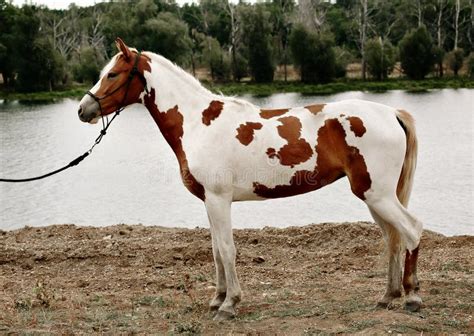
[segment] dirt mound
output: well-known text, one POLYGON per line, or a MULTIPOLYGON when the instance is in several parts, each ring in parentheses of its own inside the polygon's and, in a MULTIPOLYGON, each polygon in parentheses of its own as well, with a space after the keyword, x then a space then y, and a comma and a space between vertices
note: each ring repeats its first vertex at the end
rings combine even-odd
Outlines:
POLYGON ((474 282, 473 270, 474 236, 446 237, 426 230, 422 239, 419 270, 424 307, 421 313, 414 314, 405 312, 398 301, 390 310, 374 310, 375 301, 384 293, 386 268, 385 249, 380 229, 371 222, 311 225, 300 227, 233 230, 238 251, 237 266, 244 295, 236 320, 225 323, 214 323, 207 312, 207 303, 215 287, 210 232, 206 229, 178 229, 137 225, 119 225, 99 228, 58 225, 40 228, 28 228, 0 233, 0 333, 49 332, 64 334, 119 333, 164 333, 211 334, 224 332, 236 334, 288 334, 361 333, 378 334, 384 332, 411 333, 417 332, 474 333, 472 321, 474 282))

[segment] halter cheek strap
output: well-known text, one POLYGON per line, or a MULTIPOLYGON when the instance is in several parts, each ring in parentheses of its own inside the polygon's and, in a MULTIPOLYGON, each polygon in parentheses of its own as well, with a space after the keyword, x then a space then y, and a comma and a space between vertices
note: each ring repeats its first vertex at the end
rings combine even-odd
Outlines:
POLYGON ((129 88, 134 76, 137 76, 143 85, 145 91, 148 95, 149 92, 147 88, 147 84, 146 80, 144 76, 138 69, 138 63, 141 55, 141 51, 136 55, 133 67, 128 76, 128 80, 107 94, 101 97, 96 96, 96 95, 89 91, 85 92, 90 96, 97 102, 99 106, 100 114, 102 117, 104 116, 101 101, 102 100, 114 94, 124 86, 126 86, 126 90, 123 98, 121 103, 115 112, 117 115, 125 108, 125 104, 128 94, 129 88))
POLYGON ((90 150, 90 151, 101 141, 102 137, 106 134, 107 130, 112 122, 120 113, 126 106, 125 104, 127 97, 130 85, 132 81, 134 76, 137 76, 143 85, 145 91, 148 95, 147 83, 144 76, 138 69, 138 64, 140 57, 141 51, 136 55, 133 67, 129 74, 126 82, 125 82, 109 93, 101 97, 96 96, 96 95, 89 91, 86 92, 90 96, 98 103, 99 107, 102 124, 102 129, 99 135, 96 139, 94 144, 90 150), (118 108, 114 111, 115 113, 111 120, 109 121, 107 116, 104 115, 101 103, 101 99, 102 100, 110 96, 116 92, 124 86, 126 86, 126 90, 121 103, 118 108), (104 119, 105 116, 106 122, 104 119))

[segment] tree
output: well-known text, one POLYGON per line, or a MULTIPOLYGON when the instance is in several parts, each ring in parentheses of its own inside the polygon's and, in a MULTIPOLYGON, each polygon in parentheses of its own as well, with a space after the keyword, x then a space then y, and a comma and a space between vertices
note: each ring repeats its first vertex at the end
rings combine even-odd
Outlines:
POLYGON ((93 47, 87 46, 80 49, 77 54, 77 60, 75 63, 73 71, 74 77, 78 82, 87 83, 93 84, 99 79, 100 71, 106 60, 102 58, 93 47))
POLYGON ((191 51, 192 42, 188 34, 188 28, 185 22, 181 20, 173 14, 169 12, 161 12, 154 18, 148 19, 145 23, 145 35, 141 37, 143 39, 147 46, 146 50, 157 52, 169 59, 180 64, 185 64, 189 59, 189 55, 191 51))
POLYGON ((471 52, 468 57, 467 65, 468 67, 468 73, 471 79, 474 79, 474 52, 471 52))
POLYGON ((299 67, 301 78, 302 81, 306 83, 322 83, 330 81, 335 75, 336 62, 331 40, 323 35, 320 35, 309 31, 301 25, 297 25, 293 30, 290 37, 290 46, 295 64, 299 67))
POLYGON ((291 17, 294 11, 295 5, 293 0, 273 0, 271 7, 271 17, 273 25, 273 31, 275 35, 277 42, 277 49, 279 58, 278 60, 279 64, 283 64, 284 70, 284 80, 286 83, 287 79, 288 50, 288 46, 289 36, 291 28, 291 17))
POLYGON ((271 28, 269 24, 269 14, 265 12, 262 5, 256 5, 256 9, 249 9, 244 18, 244 40, 247 48, 249 69, 253 79, 257 82, 269 82, 273 80, 275 66, 274 65, 272 57, 272 48, 270 42, 270 34, 271 28))
POLYGON ((16 39, 15 26, 15 22, 19 14, 19 10, 15 7, 5 2, 5 0, 0 0, 0 73, 3 78, 4 84, 7 88, 13 86, 15 75, 15 66, 18 59, 15 52, 16 39))
POLYGON ((437 69, 437 73, 439 77, 443 77, 444 69, 443 62, 445 53, 444 49, 437 46, 434 46, 433 48, 433 52, 434 64, 436 64, 437 69))
POLYGON ((215 81, 219 81, 224 82, 229 80, 231 70, 229 57, 222 49, 217 39, 211 37, 207 37, 207 41, 202 42, 205 44, 204 51, 204 56, 208 61, 211 72, 211 78, 215 81))
POLYGON ((401 66, 405 73, 412 79, 423 79, 431 70, 434 63, 433 46, 431 38, 424 25, 419 28, 408 32, 401 41, 399 46, 401 66))
POLYGON ((384 41, 380 38, 375 38, 368 40, 365 46, 365 51, 368 68, 370 74, 378 80, 386 79, 388 75, 393 69, 396 59, 396 50, 389 41, 384 41))
POLYGON ((446 57, 449 68, 452 70, 455 76, 458 76, 458 73, 461 68, 463 64, 464 55, 464 51, 463 50, 458 48, 448 53, 446 57))

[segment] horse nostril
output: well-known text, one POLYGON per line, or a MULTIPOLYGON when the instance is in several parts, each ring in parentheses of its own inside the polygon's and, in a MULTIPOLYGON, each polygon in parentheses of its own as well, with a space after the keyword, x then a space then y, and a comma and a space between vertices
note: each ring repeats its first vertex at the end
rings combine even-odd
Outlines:
POLYGON ((82 112, 82 107, 79 107, 78 111, 78 115, 81 116, 82 112))

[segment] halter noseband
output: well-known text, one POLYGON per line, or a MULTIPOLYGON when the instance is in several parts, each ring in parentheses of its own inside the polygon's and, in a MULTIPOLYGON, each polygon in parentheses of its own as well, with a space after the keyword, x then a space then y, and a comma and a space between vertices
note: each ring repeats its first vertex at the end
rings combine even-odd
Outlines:
POLYGON ((90 96, 98 103, 102 122, 102 129, 99 135, 96 139, 94 144, 88 152, 89 154, 93 149, 102 139, 113 120, 115 119, 126 106, 125 105, 131 81, 136 74, 144 86, 144 91, 148 94, 147 84, 146 80, 144 76, 138 69, 138 62, 140 58, 141 50, 137 55, 135 59, 133 67, 128 76, 127 81, 122 84, 118 87, 109 93, 101 97, 96 96, 96 95, 89 91, 85 93, 90 96), (114 112, 116 113, 109 122, 108 117, 103 114, 103 108, 102 110, 101 100, 105 99, 113 94, 124 86, 126 86, 126 90, 123 98, 118 108, 114 112), (104 116, 106 117, 106 121, 104 121, 104 116))
POLYGON ((112 91, 107 94, 101 97, 96 96, 96 95, 89 91, 86 92, 86 94, 92 97, 99 105, 100 115, 103 119, 104 116, 102 108, 101 101, 102 100, 112 95, 119 90, 124 86, 126 86, 126 90, 124 96, 120 105, 115 111, 116 114, 119 114, 125 107, 125 102, 127 98, 128 93, 131 81, 136 74, 144 86, 144 90, 148 93, 147 84, 146 80, 144 76, 138 69, 138 62, 141 55, 141 51, 136 55, 133 67, 128 76, 127 81, 122 84, 112 91))

